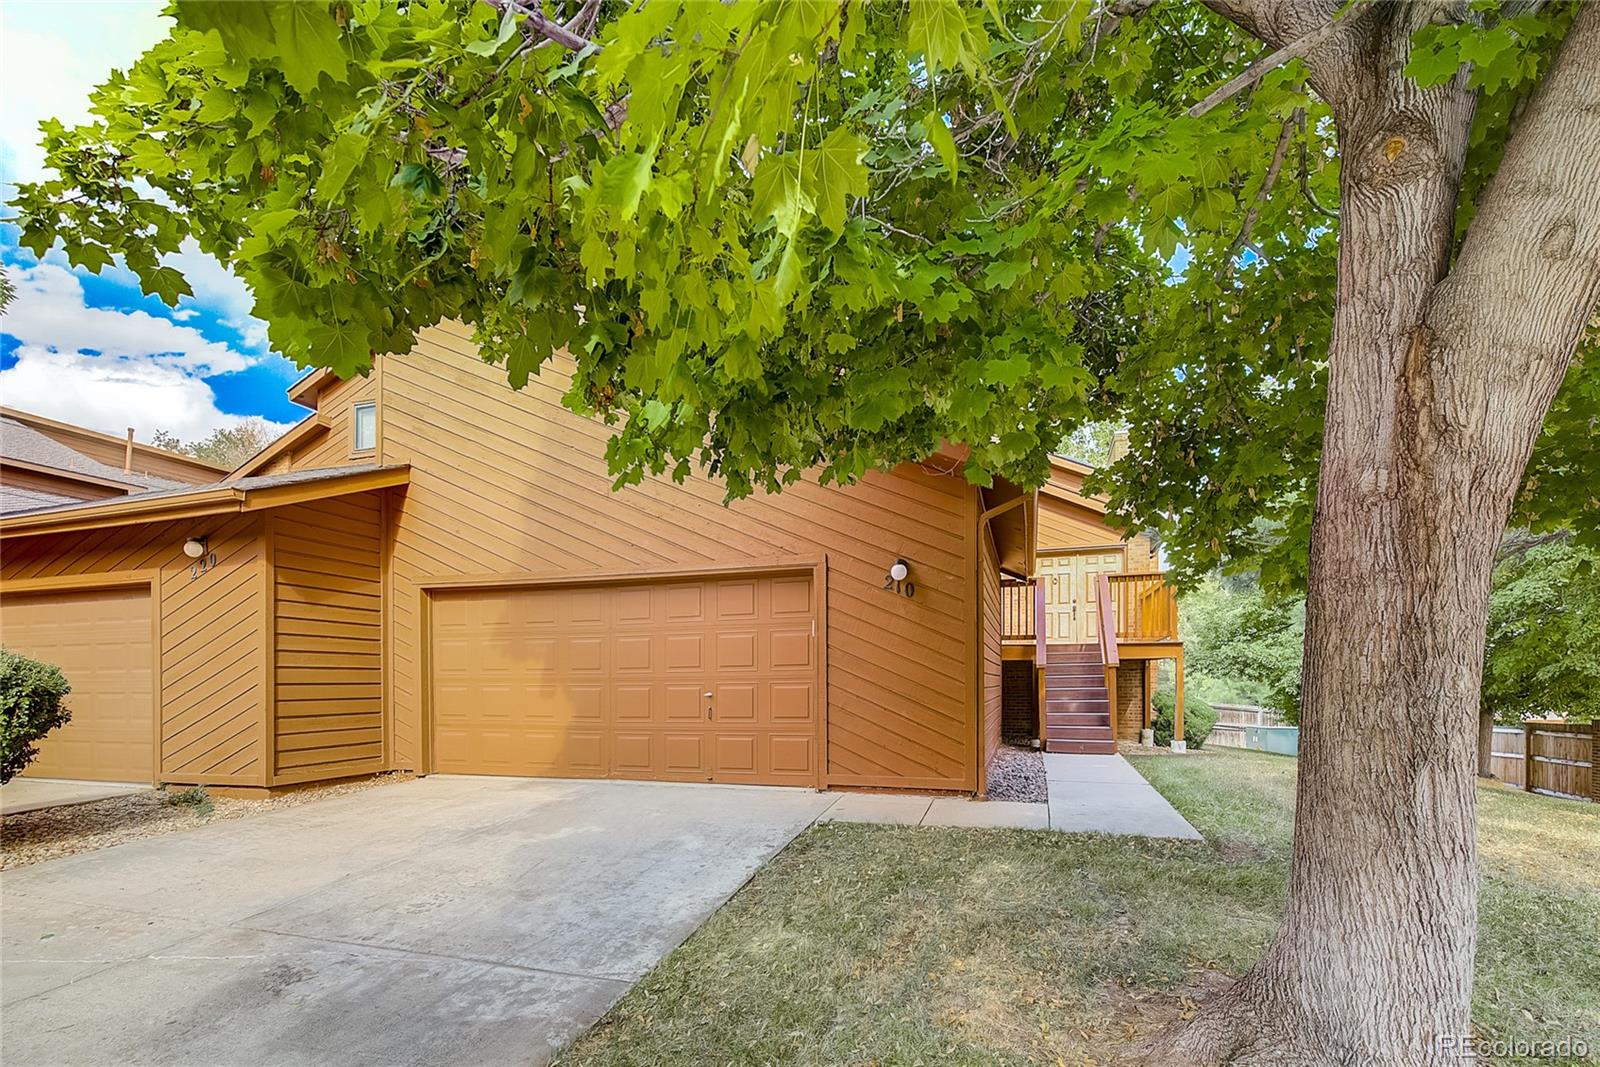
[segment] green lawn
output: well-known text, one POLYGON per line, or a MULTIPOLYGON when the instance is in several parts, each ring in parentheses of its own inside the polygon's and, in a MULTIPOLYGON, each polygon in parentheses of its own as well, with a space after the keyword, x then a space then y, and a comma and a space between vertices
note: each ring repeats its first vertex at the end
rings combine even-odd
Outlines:
MULTIPOLYGON (((1273 929, 1284 898, 1295 764, 1282 758, 1226 750, 1137 760, 1140 769, 1208 838, 1204 845, 1018 831, 952 830, 825 824, 802 835, 558 1060, 561 1065, 1036 1063, 1103 1063, 1134 1038, 1189 1010, 1193 1002, 1256 958, 1273 929)), ((1487 787, 1481 793, 1484 886, 1476 1022, 1485 1034, 1531 1038, 1576 1033, 1600 1048, 1600 808, 1487 787)))

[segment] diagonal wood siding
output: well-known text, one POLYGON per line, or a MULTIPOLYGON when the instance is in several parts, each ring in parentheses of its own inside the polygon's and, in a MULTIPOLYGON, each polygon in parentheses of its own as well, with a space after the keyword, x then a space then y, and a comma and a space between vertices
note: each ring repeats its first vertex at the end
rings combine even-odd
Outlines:
POLYGON ((265 598, 261 518, 247 516, 123 527, 7 541, 0 576, 7 585, 82 576, 87 582, 111 572, 152 571, 157 577, 154 593, 160 633, 160 780, 235 785, 264 784, 266 711, 265 598), (217 564, 197 577, 191 577, 192 561, 181 551, 184 540, 199 533, 207 536, 217 564))
POLYGON ((390 569, 394 764, 415 769, 424 760, 422 584, 456 575, 555 576, 827 557, 826 610, 828 693, 825 775, 830 784, 975 789, 978 693, 974 619, 977 494, 959 479, 909 467, 844 490, 804 483, 724 509, 721 486, 697 477, 680 486, 663 477, 613 492, 603 456, 610 430, 561 406, 570 373, 558 359, 520 393, 507 387, 503 369, 482 364, 462 325, 425 330, 416 351, 382 360, 379 422, 382 463, 411 463, 411 485, 394 506, 390 569), (910 561, 917 594, 911 599, 881 588, 890 563, 902 556, 910 561))
POLYGON ((272 564, 274 655, 273 781, 280 784, 376 772, 384 767, 382 676, 383 639, 381 557, 383 506, 380 493, 366 493, 278 509, 267 520, 272 564))

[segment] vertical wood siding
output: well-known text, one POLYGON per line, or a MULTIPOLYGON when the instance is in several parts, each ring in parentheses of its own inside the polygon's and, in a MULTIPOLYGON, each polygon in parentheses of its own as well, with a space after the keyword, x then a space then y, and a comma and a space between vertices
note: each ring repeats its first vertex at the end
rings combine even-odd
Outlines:
POLYGON ((281 784, 374 772, 384 768, 382 676, 382 494, 366 493, 279 509, 267 519, 272 563, 274 642, 274 679, 273 782, 281 784))
POLYGON ((981 593, 982 683, 982 735, 983 739, 982 766, 987 768, 1001 742, 1003 711, 1003 674, 999 559, 991 531, 985 529, 979 534, 981 555, 979 573, 981 593))
POLYGON ((509 389, 502 368, 482 364, 464 326, 450 325, 425 331, 414 352, 384 358, 379 414, 382 463, 411 463, 411 483, 394 507, 390 553, 393 730, 396 766, 417 767, 424 751, 421 583, 459 575, 555 576, 827 557, 828 716, 825 772, 831 784, 975 789, 978 699, 974 617, 977 494, 959 479, 909 467, 844 490, 803 483, 723 508, 721 485, 695 477, 680 486, 663 477, 613 492, 603 456, 610 430, 561 406, 571 371, 559 357, 521 392, 509 389), (910 561, 916 596, 908 598, 882 588, 887 569, 898 556, 910 561))
POLYGON ((155 593, 160 635, 160 779, 188 783, 251 785, 265 783, 266 670, 262 651, 266 637, 261 520, 255 516, 237 516, 18 539, 6 543, 0 573, 5 582, 82 576, 89 580, 111 572, 150 570, 160 573, 155 593), (199 577, 191 577, 192 561, 181 551, 185 539, 203 533, 218 562, 199 577))

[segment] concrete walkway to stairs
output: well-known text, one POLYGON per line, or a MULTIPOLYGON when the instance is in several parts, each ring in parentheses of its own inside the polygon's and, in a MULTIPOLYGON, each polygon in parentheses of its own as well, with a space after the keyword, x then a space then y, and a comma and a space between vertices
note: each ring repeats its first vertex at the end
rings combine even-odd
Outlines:
POLYGON ((1050 829, 1065 832, 1089 832, 1196 840, 1203 839, 1193 827, 1122 755, 1045 754, 1050 829))
POLYGON ((1122 756, 1044 753, 1048 802, 1024 803, 898 794, 841 793, 829 805, 818 820, 921 826, 1011 828, 1201 840, 1201 836, 1122 756))

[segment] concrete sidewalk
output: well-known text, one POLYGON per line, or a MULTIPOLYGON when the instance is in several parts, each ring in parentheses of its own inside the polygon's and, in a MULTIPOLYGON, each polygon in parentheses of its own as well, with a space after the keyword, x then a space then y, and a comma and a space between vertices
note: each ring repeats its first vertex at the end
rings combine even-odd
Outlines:
POLYGON ((148 791, 152 788, 149 784, 30 778, 16 778, 0 787, 0 815, 11 815, 49 808, 81 804, 148 791))
POLYGON ((1050 829, 1066 832, 1094 832, 1140 836, 1202 840, 1201 835, 1120 755, 1045 754, 1050 829))
POLYGON ((1047 804, 998 801, 976 801, 963 797, 935 797, 922 795, 870 793, 840 793, 818 820, 933 827, 1047 829, 1049 825, 1047 804))

